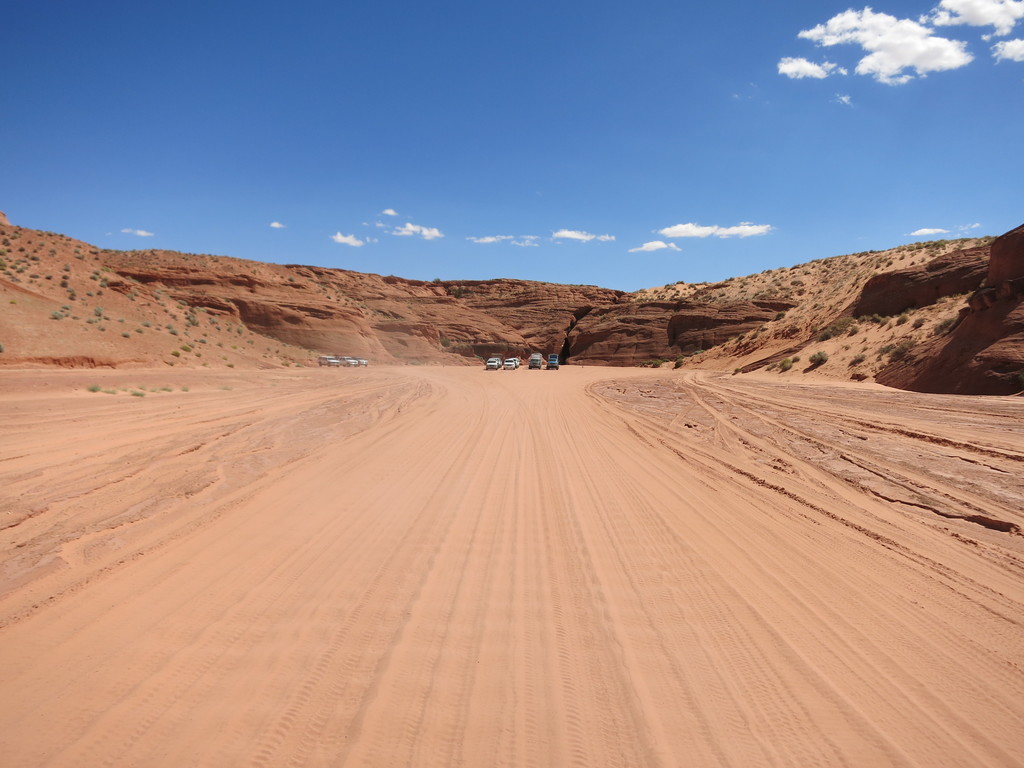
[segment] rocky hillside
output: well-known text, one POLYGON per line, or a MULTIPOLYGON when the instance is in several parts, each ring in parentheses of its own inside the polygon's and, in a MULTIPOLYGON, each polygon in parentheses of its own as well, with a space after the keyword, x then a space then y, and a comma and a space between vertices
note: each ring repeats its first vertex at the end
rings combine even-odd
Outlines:
POLYGON ((878 380, 897 386, 938 391, 1009 392, 1020 388, 1020 279, 1024 273, 1020 229, 1001 238, 921 243, 884 251, 839 256, 713 284, 676 283, 631 294, 597 287, 508 280, 427 282, 299 265, 276 265, 219 256, 167 252, 103 250, 58 234, 18 228, 0 217, 0 365, 124 366, 128 365, 251 366, 307 365, 320 353, 350 354, 386 364, 417 363, 477 364, 484 356, 558 352, 570 364, 693 366, 878 380))

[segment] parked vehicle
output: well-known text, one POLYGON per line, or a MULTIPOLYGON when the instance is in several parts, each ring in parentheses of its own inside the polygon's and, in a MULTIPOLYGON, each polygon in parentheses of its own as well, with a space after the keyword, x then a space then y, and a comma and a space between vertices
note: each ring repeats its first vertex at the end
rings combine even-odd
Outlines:
POLYGON ((518 366, 518 361, 513 358, 507 358, 503 364, 503 368, 507 370, 515 370, 518 366))
POLYGON ((558 354, 549 354, 547 361, 547 369, 551 370, 555 370, 559 369, 559 358, 558 354))
POLYGON ((502 367, 502 360, 497 357, 492 357, 486 360, 485 367, 486 370, 500 370, 502 367))
POLYGON ((321 366, 338 367, 343 365, 343 361, 336 357, 325 355, 321 355, 318 359, 318 365, 321 366))
POLYGON ((528 364, 528 369, 531 370, 535 369, 540 370, 543 368, 543 357, 541 353, 534 353, 529 357, 528 364))

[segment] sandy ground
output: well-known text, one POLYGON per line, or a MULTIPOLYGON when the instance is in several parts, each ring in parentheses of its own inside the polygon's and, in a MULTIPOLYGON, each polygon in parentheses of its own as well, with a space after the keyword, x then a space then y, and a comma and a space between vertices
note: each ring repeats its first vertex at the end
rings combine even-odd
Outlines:
POLYGON ((766 377, 567 367, 557 373, 446 368, 234 372, 164 371, 6 371, 0 374, 0 764, 26 766, 1013 766, 1024 764, 1024 400, 920 396, 873 386, 785 385, 766 377))

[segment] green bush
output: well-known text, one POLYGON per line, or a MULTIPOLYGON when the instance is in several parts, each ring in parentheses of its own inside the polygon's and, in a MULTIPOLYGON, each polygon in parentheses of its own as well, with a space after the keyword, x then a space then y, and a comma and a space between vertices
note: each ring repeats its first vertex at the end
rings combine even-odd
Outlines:
POLYGON ((780 361, 778 365, 779 369, 784 372, 790 370, 792 367, 794 362, 793 359, 787 357, 780 361))
POLYGON ((828 361, 829 355, 823 351, 818 351, 810 356, 809 361, 813 367, 819 366, 828 361))
POLYGON ((817 338, 820 342, 840 335, 856 327, 856 320, 852 317, 842 317, 834 321, 820 331, 817 338))
POLYGON ((907 352, 915 345, 915 339, 904 339, 894 346, 889 352, 889 360, 893 361, 901 359, 906 356, 907 352))

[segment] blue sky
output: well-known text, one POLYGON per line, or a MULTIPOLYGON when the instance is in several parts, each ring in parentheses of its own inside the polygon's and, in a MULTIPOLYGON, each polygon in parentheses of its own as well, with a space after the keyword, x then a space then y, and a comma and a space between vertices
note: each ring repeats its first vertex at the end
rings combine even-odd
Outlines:
POLYGON ((716 280, 829 256, 939 238, 999 234, 1024 222, 1022 127, 1024 123, 1024 0, 880 1, 873 7, 806 0, 775 4, 723 0, 703 5, 645 0, 630 3, 350 2, 14 2, 4 10, 3 117, 0 121, 0 208, 18 225, 56 231, 108 248, 159 248, 343 268, 426 280, 509 277, 633 290, 672 282, 716 280))

